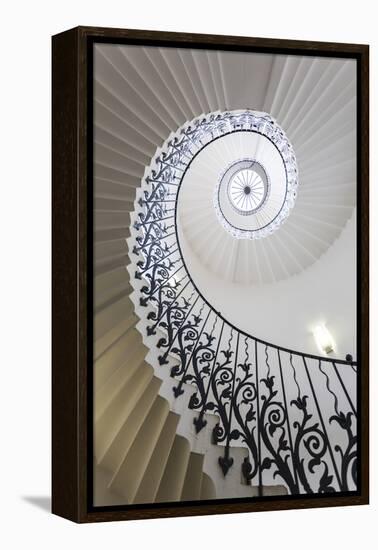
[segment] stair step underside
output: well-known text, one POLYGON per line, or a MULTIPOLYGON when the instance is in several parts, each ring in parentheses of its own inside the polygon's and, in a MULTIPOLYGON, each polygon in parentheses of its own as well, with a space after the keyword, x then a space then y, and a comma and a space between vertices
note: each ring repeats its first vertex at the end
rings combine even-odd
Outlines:
POLYGON ((124 494, 128 502, 132 502, 134 499, 142 479, 155 448, 160 437, 169 413, 169 406, 167 401, 161 397, 157 397, 133 442, 126 456, 111 481, 110 487, 115 488, 117 492, 124 494))
POLYGON ((135 503, 139 503, 154 502, 164 471, 171 450, 176 436, 176 430, 179 418, 176 414, 169 412, 158 442, 155 447, 145 471, 134 500, 135 503))

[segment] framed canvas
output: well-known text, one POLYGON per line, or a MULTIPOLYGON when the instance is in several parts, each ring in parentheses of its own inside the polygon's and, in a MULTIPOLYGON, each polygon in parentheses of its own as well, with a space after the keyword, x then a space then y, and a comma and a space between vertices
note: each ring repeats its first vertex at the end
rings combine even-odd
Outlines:
POLYGON ((81 27, 53 36, 53 350, 52 485, 53 513, 81 522, 368 504, 368 138, 368 46, 361 45, 81 27))

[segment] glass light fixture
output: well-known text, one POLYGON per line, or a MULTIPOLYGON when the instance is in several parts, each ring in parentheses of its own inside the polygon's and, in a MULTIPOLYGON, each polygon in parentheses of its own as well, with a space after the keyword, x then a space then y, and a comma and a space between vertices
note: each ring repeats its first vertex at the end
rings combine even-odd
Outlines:
POLYGON ((335 347, 334 341, 332 336, 327 328, 323 325, 317 325, 313 331, 315 340, 319 349, 323 353, 328 354, 334 351, 335 347))

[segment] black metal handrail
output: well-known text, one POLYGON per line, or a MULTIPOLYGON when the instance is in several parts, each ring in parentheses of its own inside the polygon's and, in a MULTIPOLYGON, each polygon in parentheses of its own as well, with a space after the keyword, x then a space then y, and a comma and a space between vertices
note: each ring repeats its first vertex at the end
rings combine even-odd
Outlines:
POLYGON ((134 253, 143 258, 137 262, 136 278, 146 281, 141 290, 140 305, 146 308, 146 329, 148 335, 156 334, 157 328, 162 334, 156 345, 160 349, 159 364, 170 366, 170 375, 178 381, 172 393, 177 400, 185 390, 185 384, 191 384, 196 390, 189 402, 189 408, 195 413, 193 422, 198 433, 205 427, 207 414, 217 414, 219 421, 212 433, 212 442, 223 447, 223 453, 219 458, 219 464, 225 476, 233 465, 232 447, 241 443, 249 449, 249 457, 241 466, 245 482, 257 484, 259 488, 280 478, 291 494, 354 491, 357 486, 357 410, 356 402, 357 362, 313 355, 272 344, 242 331, 225 319, 198 290, 185 264, 178 239, 176 223, 174 234, 166 223, 168 206, 164 202, 175 200, 175 223, 178 193, 186 168, 196 153, 191 149, 199 138, 198 148, 205 147, 203 125, 211 126, 213 140, 216 131, 226 132, 223 126, 224 120, 215 118, 197 121, 183 130, 180 137, 171 139, 154 158, 154 168, 143 183, 135 227, 138 232, 134 253), (170 356, 178 357, 180 363, 171 365, 170 356), (173 278, 179 272, 180 279, 173 278))

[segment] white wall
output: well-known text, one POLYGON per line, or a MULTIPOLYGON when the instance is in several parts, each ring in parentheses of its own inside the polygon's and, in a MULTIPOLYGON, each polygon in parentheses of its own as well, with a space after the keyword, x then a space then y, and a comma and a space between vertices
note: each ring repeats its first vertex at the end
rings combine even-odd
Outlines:
MULTIPOLYGON (((335 350, 332 356, 344 359, 347 352, 356 357, 356 223, 354 214, 338 238, 320 259, 301 273, 276 283, 260 285, 244 285, 231 283, 216 277, 197 257, 181 232, 180 242, 187 267, 197 287, 208 300, 227 320, 248 333, 264 340, 284 347, 314 354, 320 354, 313 336, 314 327, 320 324, 325 324, 335 340, 335 350)), ((220 232, 225 230, 219 225, 220 232)))
MULTIPOLYGON (((50 97, 50 35, 80 24, 194 32, 248 35, 315 40, 368 43, 372 44, 372 99, 373 145, 371 153, 372 175, 372 212, 378 211, 378 198, 374 184, 377 174, 378 153, 376 145, 377 98, 377 45, 375 2, 367 0, 349 3, 344 0, 319 0, 311 3, 298 0, 253 2, 234 0, 229 6, 195 0, 188 2, 143 0, 139 2, 85 0, 48 3, 40 0, 29 2, 5 2, 2 7, 1 59, 2 79, 0 109, 2 147, 2 209, 0 218, 2 262, 1 309, 2 316, 1 383, 1 520, 0 541, 6 549, 32 548, 61 550, 83 548, 94 550, 108 548, 139 548, 192 550, 200 547, 230 549, 257 547, 316 550, 323 547, 344 550, 369 549, 375 546, 378 505, 377 500, 378 399, 372 400, 371 506, 208 517, 78 526, 48 514, 38 503, 46 504, 50 491, 50 97)), ((371 387, 377 388, 377 296, 374 281, 378 280, 377 249, 378 220, 372 216, 372 352, 371 387)))

